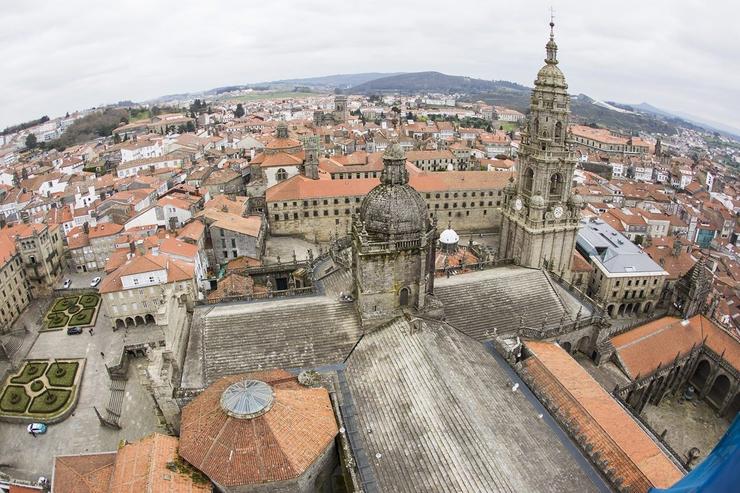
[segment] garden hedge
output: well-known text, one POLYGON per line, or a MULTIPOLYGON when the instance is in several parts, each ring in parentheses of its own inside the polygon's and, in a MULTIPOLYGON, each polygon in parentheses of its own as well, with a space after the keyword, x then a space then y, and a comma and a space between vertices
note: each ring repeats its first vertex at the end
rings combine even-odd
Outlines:
POLYGON ((81 296, 79 302, 83 307, 88 308, 95 308, 99 304, 100 300, 100 296, 96 294, 86 294, 81 296))
POLYGON ((47 367, 47 362, 34 362, 30 361, 26 362, 20 375, 16 377, 11 378, 10 383, 25 384, 29 383, 43 375, 47 367))
POLYGON ((71 307, 76 305, 79 299, 78 295, 73 297, 65 297, 57 299, 52 308, 52 312, 63 312, 71 307))
POLYGON ((34 398, 28 410, 28 414, 49 414, 57 412, 66 406, 71 396, 71 391, 63 389, 47 389, 42 393, 34 398), (50 402, 47 400, 50 395, 54 400, 50 402))
POLYGON ((47 324, 48 328, 57 328, 66 326, 70 318, 62 312, 50 312, 47 317, 47 324))
POLYGON ((56 362, 51 364, 46 372, 47 378, 50 386, 71 387, 74 383, 75 377, 79 366, 77 362, 56 362), (58 369, 63 369, 64 373, 60 375, 57 372, 58 369))
POLYGON ((24 388, 20 386, 10 385, 6 387, 1 399, 0 400, 0 411, 12 413, 24 413, 31 398, 26 393, 24 388), (13 395, 18 397, 14 399, 13 395))
POLYGON ((71 316, 68 324, 69 326, 88 325, 92 322, 92 319, 95 313, 95 308, 86 308, 75 314, 71 316))

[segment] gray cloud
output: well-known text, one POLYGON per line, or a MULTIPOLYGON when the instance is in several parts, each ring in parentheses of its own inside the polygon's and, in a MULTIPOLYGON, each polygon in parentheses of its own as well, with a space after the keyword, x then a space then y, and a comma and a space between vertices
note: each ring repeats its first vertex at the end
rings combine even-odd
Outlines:
POLYGON ((224 1, 130 1, 114 3, 75 0, 42 2, 33 0, 4 4, 0 21, 0 127, 48 114, 53 115, 125 99, 142 100, 169 93, 197 90, 231 84, 352 72, 437 70, 452 74, 513 81, 530 85, 543 60, 550 3, 554 3, 561 63, 572 92, 588 94, 596 98, 630 102, 647 101, 660 107, 689 113, 740 127, 738 37, 733 34, 740 7, 730 2, 664 1, 583 2, 579 1, 409 1, 405 0, 362 2, 333 0, 264 2, 224 1))

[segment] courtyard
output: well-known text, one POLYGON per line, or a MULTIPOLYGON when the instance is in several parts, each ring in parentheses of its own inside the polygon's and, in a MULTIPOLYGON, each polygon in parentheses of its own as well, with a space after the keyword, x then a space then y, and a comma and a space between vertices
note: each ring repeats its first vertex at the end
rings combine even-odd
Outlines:
POLYGON ((684 401, 680 395, 667 394, 657 406, 648 403, 643 412, 643 416, 657 434, 666 431, 665 440, 684 460, 690 449, 695 447, 699 449, 698 459, 691 465, 694 467, 709 454, 729 427, 730 423, 726 418, 718 417, 715 411, 705 400, 695 399, 691 401, 684 401))
MULTIPOLYGON (((119 423, 122 429, 114 429, 100 425, 95 409, 104 415, 111 396, 111 381, 105 366, 107 359, 113 357, 116 348, 120 349, 120 342, 101 315, 95 322, 93 336, 87 332, 77 335, 69 335, 63 330, 41 332, 26 357, 27 360, 48 362, 56 359, 60 361, 85 360, 80 372, 81 379, 76 407, 64 421, 49 425, 48 432, 35 438, 26 432, 26 424, 0 421, 0 470, 16 478, 35 481, 41 475, 51 478, 54 455, 93 453, 116 450, 122 440, 134 441, 152 432, 168 433, 154 401, 144 384, 148 360, 144 358, 132 359, 129 366, 119 423)), ((21 363, 12 374, 16 373, 23 368, 21 363)))

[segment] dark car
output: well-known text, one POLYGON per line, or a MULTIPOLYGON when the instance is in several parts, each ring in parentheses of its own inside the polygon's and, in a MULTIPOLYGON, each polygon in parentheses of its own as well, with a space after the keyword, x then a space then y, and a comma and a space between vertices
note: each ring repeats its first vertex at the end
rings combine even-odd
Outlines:
POLYGON ((67 330, 67 334, 70 335, 74 335, 81 334, 82 332, 82 328, 76 326, 74 327, 69 327, 67 330))

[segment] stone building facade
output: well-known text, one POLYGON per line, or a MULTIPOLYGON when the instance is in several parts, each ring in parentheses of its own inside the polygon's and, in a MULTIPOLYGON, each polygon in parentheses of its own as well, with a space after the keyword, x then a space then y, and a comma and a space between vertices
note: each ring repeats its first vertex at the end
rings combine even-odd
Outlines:
POLYGON ((576 163, 572 138, 568 131, 570 100, 564 75, 557 66, 557 46, 552 32, 546 47, 546 63, 538 73, 531 99, 530 112, 522 137, 517 168, 517 182, 507 186, 499 251, 499 255, 504 258, 512 258, 522 266, 539 267, 546 264, 549 270, 567 275, 570 271, 578 226, 579 212, 582 202, 579 196, 571 196, 572 179, 576 163))
POLYGON ((15 241, 17 250, 20 254, 25 271, 25 274, 34 297, 53 287, 61 275, 64 252, 62 229, 57 225, 48 226, 44 224, 19 224, 5 228, 7 232, 15 241))
MULTIPOLYGON (((333 236, 343 236, 350 231, 352 214, 358 213, 363 199, 380 181, 372 178, 321 180, 310 180, 303 176, 297 176, 267 190, 266 195, 270 232, 274 235, 300 235, 311 241, 327 241, 333 236)), ((445 173, 423 172, 409 173, 409 184, 420 193, 427 206, 427 215, 430 219, 436 216, 441 221, 452 222, 456 230, 464 234, 474 232, 496 230, 501 221, 501 206, 503 199, 503 189, 511 173, 503 172, 470 171, 454 171, 445 173)))
POLYGON ((0 334, 6 332, 29 304, 31 299, 31 292, 26 278, 22 260, 13 241, 6 236, 1 236, 0 241, 0 282, 2 286, 0 290, 0 334))

